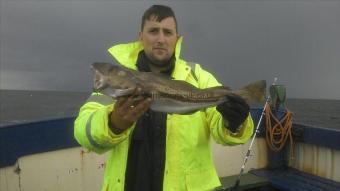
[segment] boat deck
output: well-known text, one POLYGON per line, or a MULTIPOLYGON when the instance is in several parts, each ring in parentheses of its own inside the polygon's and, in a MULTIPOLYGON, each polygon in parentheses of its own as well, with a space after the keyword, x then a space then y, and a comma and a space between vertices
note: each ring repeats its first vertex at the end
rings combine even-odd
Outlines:
MULTIPOLYGON (((0 158, 0 167, 5 167, 14 164, 18 157, 30 154, 72 147, 79 146, 73 138, 73 124, 74 118, 77 114, 81 105, 87 100, 89 93, 79 92, 37 91, 5 90, 0 90, 0 156, 7 156, 0 158)), ((294 114, 293 128, 298 129, 303 129, 303 133, 300 141, 339 150, 340 142, 338 138, 340 134, 340 100, 324 100, 302 99, 289 99, 287 103, 288 107, 294 114)), ((259 171, 256 178, 248 174, 250 183, 244 184, 245 188, 250 185, 256 186, 272 184, 284 190, 290 190, 280 186, 290 183, 293 184, 297 176, 296 171, 292 172, 278 171, 278 176, 262 176, 263 179, 260 178, 262 174, 274 173, 274 171, 259 171), (290 180, 286 177, 292 177, 290 180)), ((315 181, 303 173, 299 174, 299 178, 304 178, 304 181, 299 181, 302 185, 301 189, 304 190, 305 182, 315 181)), ((330 185, 339 188, 338 183, 331 182, 329 185, 326 180, 325 184, 317 184, 316 188, 327 188, 322 190, 327 190, 330 185)), ((222 179, 224 188, 232 186, 236 175, 231 179, 222 179)), ((252 114, 261 113, 262 108, 252 108, 252 114)))
POLYGON ((249 173, 260 177, 268 179, 271 184, 276 188, 287 191, 304 191, 308 190, 313 191, 331 191, 340 190, 340 183, 334 181, 310 174, 302 172, 292 168, 282 169, 273 170, 261 169, 253 170, 249 173))

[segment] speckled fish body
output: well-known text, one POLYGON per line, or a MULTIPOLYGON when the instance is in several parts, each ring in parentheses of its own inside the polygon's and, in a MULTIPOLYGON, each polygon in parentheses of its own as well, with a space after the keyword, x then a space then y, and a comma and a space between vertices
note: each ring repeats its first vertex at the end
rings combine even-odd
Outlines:
POLYGON ((133 70, 120 66, 107 63, 93 63, 92 67, 95 73, 94 82, 94 90, 114 98, 132 95, 137 87, 141 88, 142 92, 136 99, 139 99, 143 97, 152 97, 151 109, 155 111, 170 113, 183 114, 191 113, 205 108, 215 106, 227 100, 227 94, 236 94, 241 96, 248 102, 263 102, 265 95, 266 84, 264 80, 254 82, 239 90, 233 92, 230 88, 222 86, 204 89, 200 89, 184 81, 173 80, 166 76, 150 72, 141 72, 133 70))

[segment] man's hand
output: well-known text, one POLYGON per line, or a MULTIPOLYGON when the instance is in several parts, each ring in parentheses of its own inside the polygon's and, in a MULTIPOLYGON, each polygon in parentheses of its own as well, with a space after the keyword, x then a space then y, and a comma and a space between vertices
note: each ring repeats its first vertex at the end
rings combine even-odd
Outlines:
POLYGON ((224 119, 228 121, 228 125, 229 126, 225 127, 233 133, 237 133, 241 124, 244 122, 247 117, 249 113, 249 106, 243 98, 237 95, 234 94, 232 95, 227 96, 227 101, 224 102, 216 107, 216 108, 222 115, 224 119))
POLYGON ((120 133, 132 126, 133 123, 137 121, 140 116, 148 109, 151 103, 151 98, 147 98, 140 100, 137 102, 134 101, 133 98, 141 93, 141 89, 137 87, 134 93, 134 94, 129 97, 122 97, 118 99, 114 107, 114 109, 112 113, 111 111, 110 118, 110 124, 111 130, 115 133, 120 133))

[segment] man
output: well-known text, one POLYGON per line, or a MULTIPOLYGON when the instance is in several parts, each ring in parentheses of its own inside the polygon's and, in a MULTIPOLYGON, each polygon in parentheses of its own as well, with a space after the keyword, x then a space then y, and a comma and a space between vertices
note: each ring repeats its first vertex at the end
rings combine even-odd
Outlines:
MULTIPOLYGON (((151 99, 147 97, 137 103, 132 101, 132 97, 140 93, 141 89, 136 89, 133 96, 121 98, 115 101, 99 93, 93 93, 87 102, 81 107, 79 115, 75 122, 75 137, 81 145, 97 153, 110 152, 106 165, 104 181, 102 190, 109 191, 158 191, 211 190, 221 185, 214 167, 210 145, 210 134, 217 143, 225 145, 233 145, 245 143, 251 136, 253 132, 253 123, 249 113, 249 107, 243 99, 235 95, 228 97, 228 101, 216 107, 208 108, 203 111, 198 111, 189 115, 166 114, 150 110, 151 99)), ((126 67, 140 71, 161 73, 177 80, 183 80, 199 88, 206 88, 220 85, 212 75, 201 68, 199 64, 191 65, 180 58, 180 53, 182 38, 178 35, 176 18, 170 7, 159 5, 153 5, 145 12, 142 18, 142 25, 137 42, 113 46, 108 51, 118 62, 126 67)))

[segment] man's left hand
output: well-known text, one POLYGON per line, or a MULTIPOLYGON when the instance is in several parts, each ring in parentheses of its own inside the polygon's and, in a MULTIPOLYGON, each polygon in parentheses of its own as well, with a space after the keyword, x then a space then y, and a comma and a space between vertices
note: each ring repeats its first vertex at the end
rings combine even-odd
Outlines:
POLYGON ((225 120, 227 120, 228 124, 229 125, 225 127, 233 133, 237 133, 241 125, 245 120, 247 117, 249 113, 249 106, 245 100, 241 97, 237 95, 233 94, 227 96, 227 101, 224 102, 217 106, 216 108, 222 115, 225 120))

